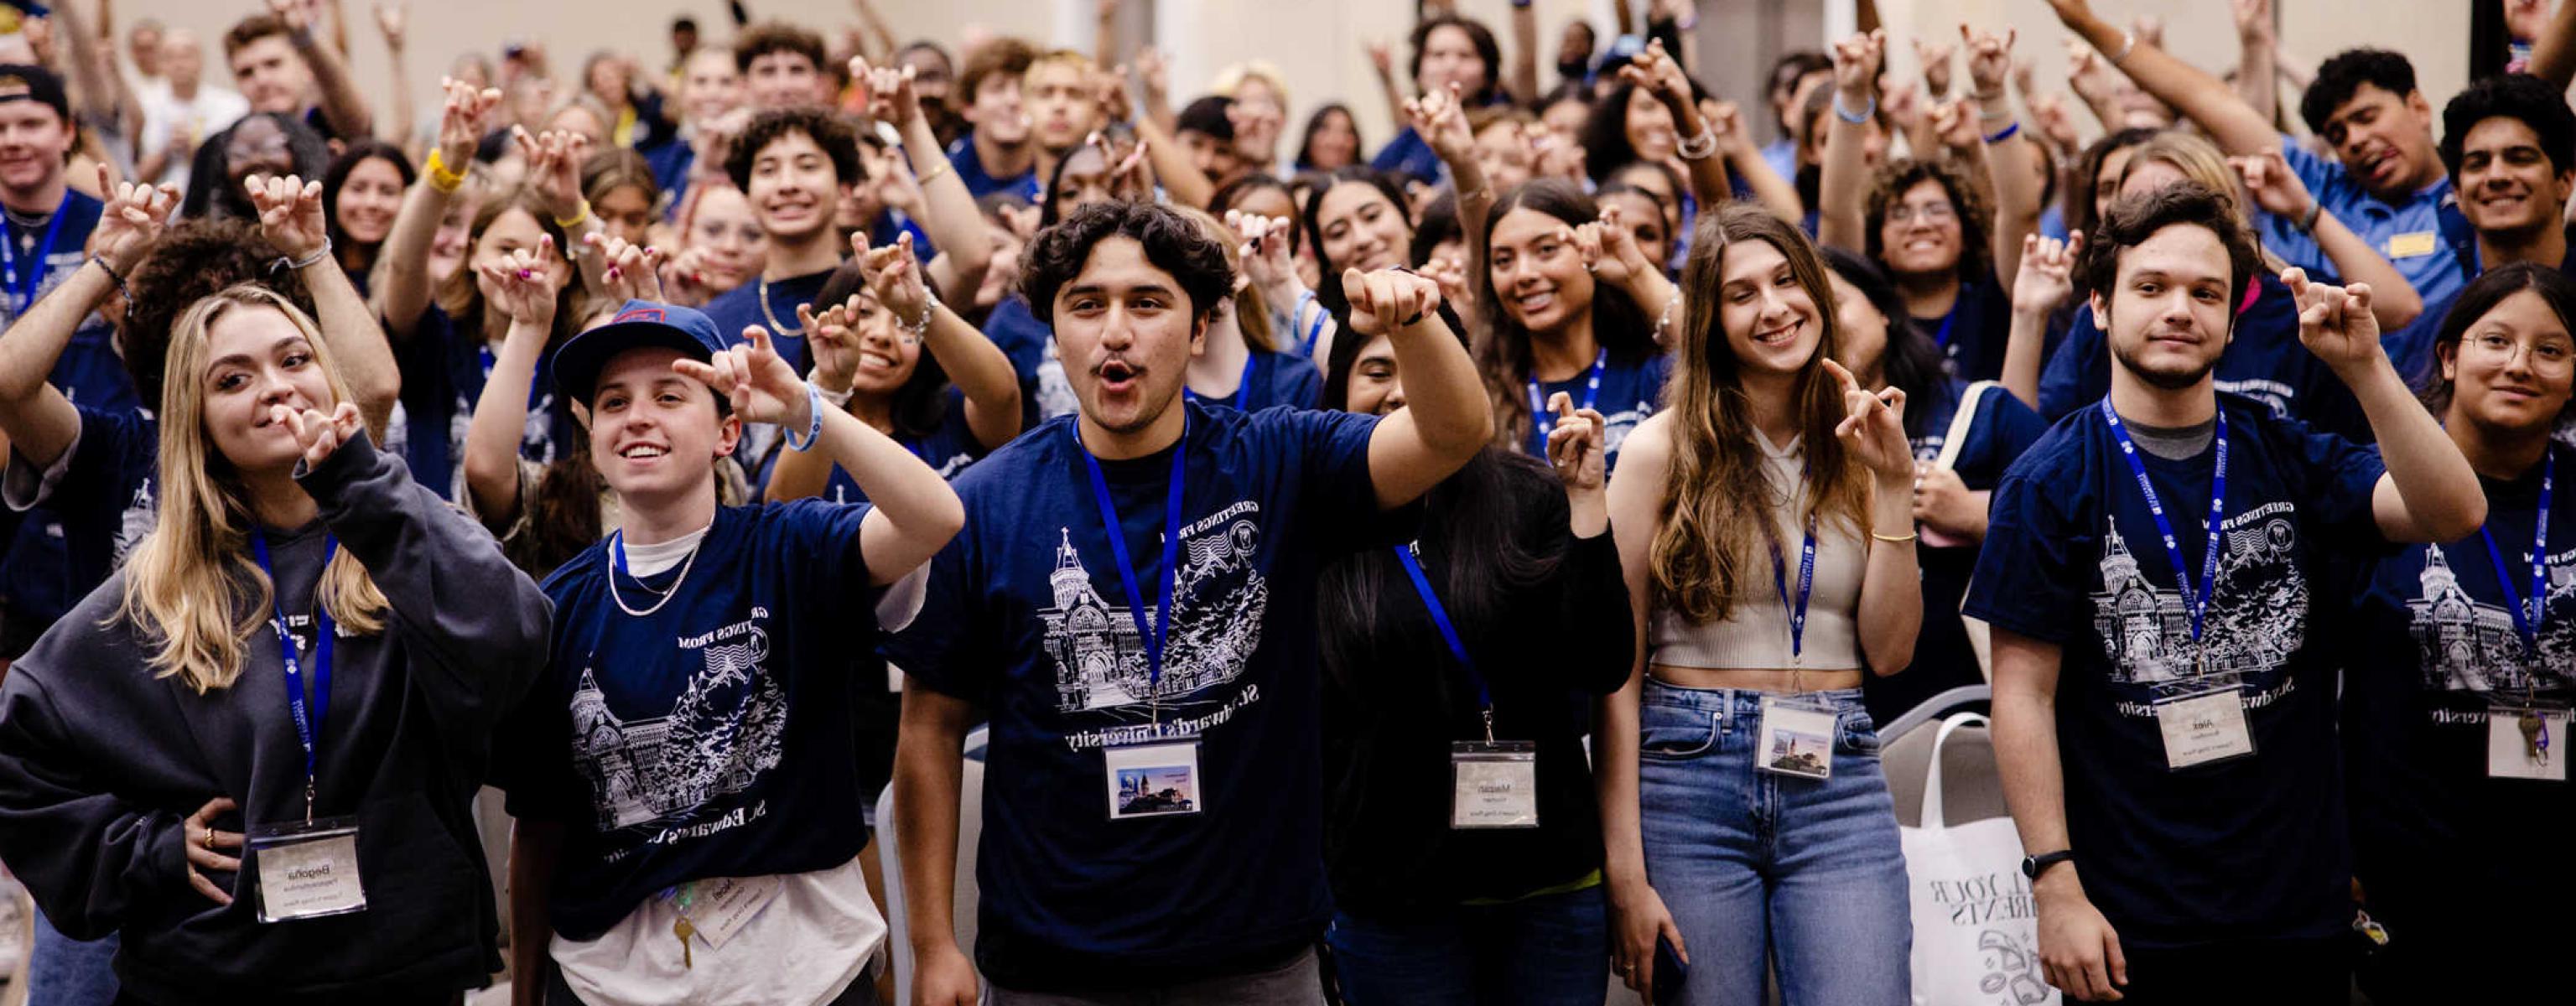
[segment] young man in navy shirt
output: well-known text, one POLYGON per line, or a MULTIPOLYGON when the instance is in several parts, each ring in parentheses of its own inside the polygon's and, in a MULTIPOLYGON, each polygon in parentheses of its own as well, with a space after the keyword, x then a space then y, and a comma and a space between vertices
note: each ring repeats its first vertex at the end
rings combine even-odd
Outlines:
POLYGON ((510 870, 519 1002, 611 1006, 666 1002, 742 1006, 874 1003, 865 972, 886 932, 857 860, 869 834, 859 812, 853 689, 884 677, 852 672, 852 655, 873 653, 881 625, 900 626, 919 597, 886 589, 914 572, 959 529, 959 501, 938 476, 904 448, 818 396, 752 327, 745 347, 725 339, 701 312, 639 299, 558 349, 551 368, 560 394, 583 405, 594 465, 621 505, 621 529, 559 569, 544 586, 556 606, 550 668, 501 732, 503 780, 517 827, 510 870), (780 424, 793 450, 823 449, 860 484, 874 505, 806 502, 719 508, 714 463, 737 446, 744 422, 780 424))
POLYGON ((964 1006, 978 1002, 977 971, 994 983, 994 1004, 1125 1002, 1142 993, 1166 1003, 1322 1003, 1312 948, 1330 914, 1322 860, 1315 575, 1340 552, 1401 541, 1409 531, 1387 517, 1464 464, 1490 437, 1491 417, 1470 357, 1439 319, 1436 284, 1405 272, 1348 273, 1355 329, 1390 333, 1407 381, 1410 408, 1386 417, 1282 409, 1250 415, 1186 402, 1184 373, 1231 278, 1222 250, 1179 213, 1147 203, 1096 203, 1040 235, 1025 254, 1024 292, 1052 330, 1082 407, 1023 435, 959 477, 970 529, 933 560, 923 615, 888 647, 889 659, 908 673, 895 785, 918 1003, 964 1006), (975 963, 955 944, 951 917, 963 734, 980 711, 992 724, 978 865, 982 901, 975 963))
POLYGON ((2337 657, 2326 592, 2349 580, 2351 559, 2399 542, 2451 541, 2478 528, 2486 502, 2464 457, 2407 389, 2382 350, 2367 288, 2313 285, 2295 268, 2282 277, 2301 303, 2301 342, 2353 390, 2385 455, 2309 429, 2252 400, 2217 394, 2210 373, 2232 334, 2233 310, 2261 265, 2253 238, 2234 223, 2225 197, 2187 183, 2116 205, 2077 265, 2114 355, 2110 396, 2060 423, 2013 466, 1997 490, 1966 613, 1993 625, 1995 746, 2039 916, 2039 951, 2048 980, 2074 997, 2144 1003, 2230 1001, 2342 1003, 2348 991, 2349 871, 2334 732, 2337 657))
POLYGON ((974 127, 949 145, 947 153, 958 175, 977 198, 996 192, 1010 192, 1034 201, 1039 195, 1038 148, 1033 120, 1026 107, 1022 80, 1037 54, 1023 41, 1005 36, 980 46, 967 61, 958 83, 960 116, 974 127))
MULTIPOLYGON (((2477 79, 2445 105, 2440 153, 2457 196, 2457 208, 2468 226, 2465 234, 2453 235, 2455 256, 2470 277, 2515 262, 2529 262, 2576 276, 2576 256, 2571 256, 2566 216, 2571 194, 2576 194, 2576 110, 2571 110, 2563 89, 2523 73, 2477 79)), ((2427 298, 2425 312, 2413 323, 2385 340, 2403 375, 2416 382, 2433 378, 2431 348, 2456 295, 2437 301, 2427 298)))
POLYGON ((801 375, 809 364, 797 309, 809 305, 844 258, 845 246, 834 223, 841 196, 863 178, 853 131, 833 113, 817 107, 771 109, 756 114, 735 141, 724 167, 736 187, 744 193, 767 238, 767 258, 759 278, 714 299, 704 310, 720 332, 737 332, 758 325, 770 333, 778 352, 801 375))
POLYGON ((0 248, 0 329, 26 313, 36 300, 71 276, 83 263, 85 246, 100 218, 102 201, 68 187, 65 167, 76 136, 62 80, 46 69, 25 65, 0 65, 0 208, 6 208, 5 238, 0 248))

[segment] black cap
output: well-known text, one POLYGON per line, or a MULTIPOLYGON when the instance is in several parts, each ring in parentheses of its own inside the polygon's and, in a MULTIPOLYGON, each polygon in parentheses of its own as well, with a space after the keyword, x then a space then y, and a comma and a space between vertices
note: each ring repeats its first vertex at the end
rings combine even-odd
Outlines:
POLYGON ((65 86, 58 76, 43 67, 21 64, 0 64, 0 103, 23 100, 40 102, 51 108, 66 122, 71 121, 65 86))

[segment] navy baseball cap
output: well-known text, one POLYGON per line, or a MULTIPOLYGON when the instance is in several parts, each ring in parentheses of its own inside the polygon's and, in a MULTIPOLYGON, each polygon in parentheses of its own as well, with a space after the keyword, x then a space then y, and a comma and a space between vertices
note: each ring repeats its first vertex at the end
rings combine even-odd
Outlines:
POLYGON ((594 394, 601 371, 614 356, 633 349, 670 348, 701 362, 711 361, 713 355, 739 344, 739 339, 726 337, 709 317, 694 308, 636 299, 628 301, 607 323, 580 333, 556 350, 551 368, 557 391, 571 401, 587 404, 594 394))
POLYGON ((51 107, 67 124, 71 119, 65 89, 60 77, 42 67, 18 64, 0 64, 0 103, 15 101, 34 101, 51 107))

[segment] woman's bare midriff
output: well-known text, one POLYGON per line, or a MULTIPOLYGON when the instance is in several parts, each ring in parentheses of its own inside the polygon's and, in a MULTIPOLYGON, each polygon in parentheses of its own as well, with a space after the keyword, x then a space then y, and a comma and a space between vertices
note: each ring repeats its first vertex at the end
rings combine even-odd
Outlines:
POLYGON ((1666 684, 1693 689, 1732 689, 1782 693, 1856 689, 1862 686, 1863 672, 1858 669, 1826 669, 1808 668, 1797 671, 1786 668, 1699 668, 1654 664, 1648 669, 1651 677, 1666 684))

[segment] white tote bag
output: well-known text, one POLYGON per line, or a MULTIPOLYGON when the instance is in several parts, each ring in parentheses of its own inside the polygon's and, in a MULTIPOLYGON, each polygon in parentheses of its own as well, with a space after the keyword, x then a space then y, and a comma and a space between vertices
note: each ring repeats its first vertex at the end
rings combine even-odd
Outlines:
POLYGON ((1986 716, 1962 712, 1943 721, 1935 737, 1925 781, 1921 826, 1901 829, 1902 850, 1908 867, 1913 936, 1911 968, 1915 1006, 2033 1006, 2059 1003, 2059 994, 2046 983, 2037 955, 2035 904, 2019 867, 2023 851, 2011 819, 2002 816, 1949 827, 1944 816, 1942 748, 1960 726, 1987 726, 1986 716))

